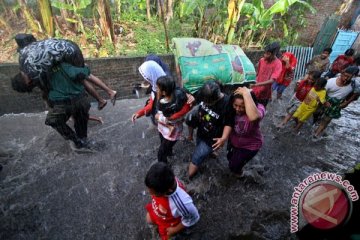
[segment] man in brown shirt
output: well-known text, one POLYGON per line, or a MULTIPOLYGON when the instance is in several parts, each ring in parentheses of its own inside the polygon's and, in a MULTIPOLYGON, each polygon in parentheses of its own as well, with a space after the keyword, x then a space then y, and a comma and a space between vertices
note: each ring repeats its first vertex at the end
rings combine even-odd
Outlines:
POLYGON ((330 48, 325 48, 321 54, 314 57, 306 64, 307 72, 313 71, 317 71, 324 72, 328 70, 330 63, 329 57, 332 51, 332 49, 330 48))

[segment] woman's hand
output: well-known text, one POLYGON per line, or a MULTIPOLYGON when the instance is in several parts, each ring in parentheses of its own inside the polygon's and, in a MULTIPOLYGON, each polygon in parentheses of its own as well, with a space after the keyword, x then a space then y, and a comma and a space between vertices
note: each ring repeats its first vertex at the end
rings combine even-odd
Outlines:
POLYGON ((188 104, 192 105, 195 101, 195 97, 194 99, 193 95, 186 93, 187 97, 187 104, 188 104))
POLYGON ((237 94, 242 95, 242 96, 246 94, 249 94, 250 93, 250 89, 249 89, 246 87, 238 87, 235 91, 234 93, 237 94))
POLYGON ((131 120, 132 118, 132 122, 135 123, 135 120, 140 116, 137 114, 133 114, 131 120))

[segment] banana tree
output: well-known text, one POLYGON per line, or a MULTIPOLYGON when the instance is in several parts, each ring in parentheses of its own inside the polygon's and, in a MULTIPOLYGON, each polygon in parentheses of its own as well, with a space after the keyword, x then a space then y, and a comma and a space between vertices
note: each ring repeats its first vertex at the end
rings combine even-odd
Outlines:
POLYGON ((42 32, 41 26, 32 14, 30 10, 27 6, 25 0, 18 0, 19 5, 22 12, 25 18, 26 22, 28 26, 31 30, 33 32, 42 32))
MULTIPOLYGON (((280 14, 280 19, 275 19, 280 21, 283 15, 287 13, 294 4, 299 4, 308 9, 313 13, 317 12, 310 4, 304 1, 300 0, 279 0, 275 3, 269 8, 265 9, 263 2, 263 0, 253 0, 252 3, 245 3, 242 9, 242 13, 246 16, 248 21, 247 25, 243 26, 241 37, 241 43, 247 45, 251 45, 255 40, 255 36, 258 36, 257 41, 258 44, 262 44, 269 30, 275 26, 276 22, 273 18, 278 14, 280 14)), ((286 22, 282 21, 283 29, 287 29, 286 22)))
POLYGON ((50 2, 52 6, 61 10, 61 9, 65 9, 73 12, 75 17, 76 18, 70 18, 64 19, 69 22, 78 24, 79 27, 81 32, 85 34, 86 33, 84 27, 82 20, 82 15, 81 11, 85 9, 91 4, 92 0, 70 0, 70 3, 66 3, 58 0, 54 0, 50 2))
POLYGON ((43 25, 48 36, 53 37, 54 37, 55 31, 54 26, 54 22, 51 5, 49 0, 38 0, 38 3, 40 11, 42 22, 43 25))
POLYGON ((239 20, 241 10, 245 2, 245 0, 229 0, 228 7, 228 18, 225 24, 225 28, 226 38, 225 43, 231 43, 233 39, 236 25, 239 20))
MULTIPOLYGON (((198 0, 181 0, 178 4, 177 9, 178 15, 181 21, 185 18, 189 18, 194 21, 196 36, 205 38, 210 39, 209 32, 213 32, 213 35, 222 31, 224 26, 222 21, 226 18, 227 12, 227 5, 226 1, 222 0, 214 0, 210 1, 198 0)), ((227 35, 226 34, 221 35, 227 35)))
POLYGON ((100 27, 102 32, 102 35, 108 37, 108 38, 112 44, 113 42, 114 44, 115 38, 113 27, 112 19, 110 11, 110 6, 108 0, 99 0, 97 6, 97 10, 99 14, 100 17, 99 18, 100 27))

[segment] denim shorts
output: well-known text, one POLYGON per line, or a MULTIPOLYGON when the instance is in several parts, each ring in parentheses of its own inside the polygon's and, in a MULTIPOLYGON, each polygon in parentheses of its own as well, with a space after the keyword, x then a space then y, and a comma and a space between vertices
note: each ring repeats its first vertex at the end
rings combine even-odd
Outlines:
POLYGON ((276 82, 275 81, 272 85, 272 90, 276 91, 281 94, 283 93, 287 86, 285 86, 276 82))
POLYGON ((213 151, 213 150, 212 146, 210 146, 203 140, 199 138, 197 138, 196 142, 196 146, 191 160, 194 165, 198 166, 203 162, 206 157, 210 155, 213 151))

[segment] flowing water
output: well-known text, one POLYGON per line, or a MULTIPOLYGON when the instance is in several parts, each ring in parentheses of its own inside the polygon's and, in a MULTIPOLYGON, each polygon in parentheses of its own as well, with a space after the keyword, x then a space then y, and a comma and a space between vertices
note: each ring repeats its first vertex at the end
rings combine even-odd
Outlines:
MULTIPOLYGON (((159 143, 158 130, 151 126, 150 119, 140 118, 133 125, 130 120, 132 114, 144 105, 145 99, 118 100, 114 107, 109 105, 99 113, 93 106, 91 113, 102 117, 105 122, 102 126, 93 122, 89 123, 89 137, 101 144, 101 149, 97 153, 79 154, 72 151, 69 146, 54 130, 44 124, 46 113, 21 114, 0 116, 0 162, 3 166, 0 176, 0 239, 156 239, 151 228, 145 224, 145 212, 144 205, 151 199, 144 185, 144 176, 150 165, 157 161, 157 150, 159 143)), ((191 181, 186 179, 186 171, 190 156, 194 146, 192 142, 180 141, 174 147, 175 156, 170 158, 170 163, 178 177, 185 182, 201 215, 199 223, 181 235, 178 239, 297 239, 296 235, 290 233, 290 199, 294 189, 305 177, 314 172, 327 171, 342 174, 359 162, 359 102, 351 105, 343 111, 343 117, 331 123, 324 138, 314 141, 311 136, 311 124, 305 124, 299 135, 292 132, 291 123, 287 128, 279 130, 274 126, 281 120, 287 100, 271 102, 267 110, 267 114, 262 124, 265 143, 258 155, 246 165, 243 179, 236 179, 228 170, 224 149, 217 158, 209 158, 200 169, 200 174, 191 181)))

